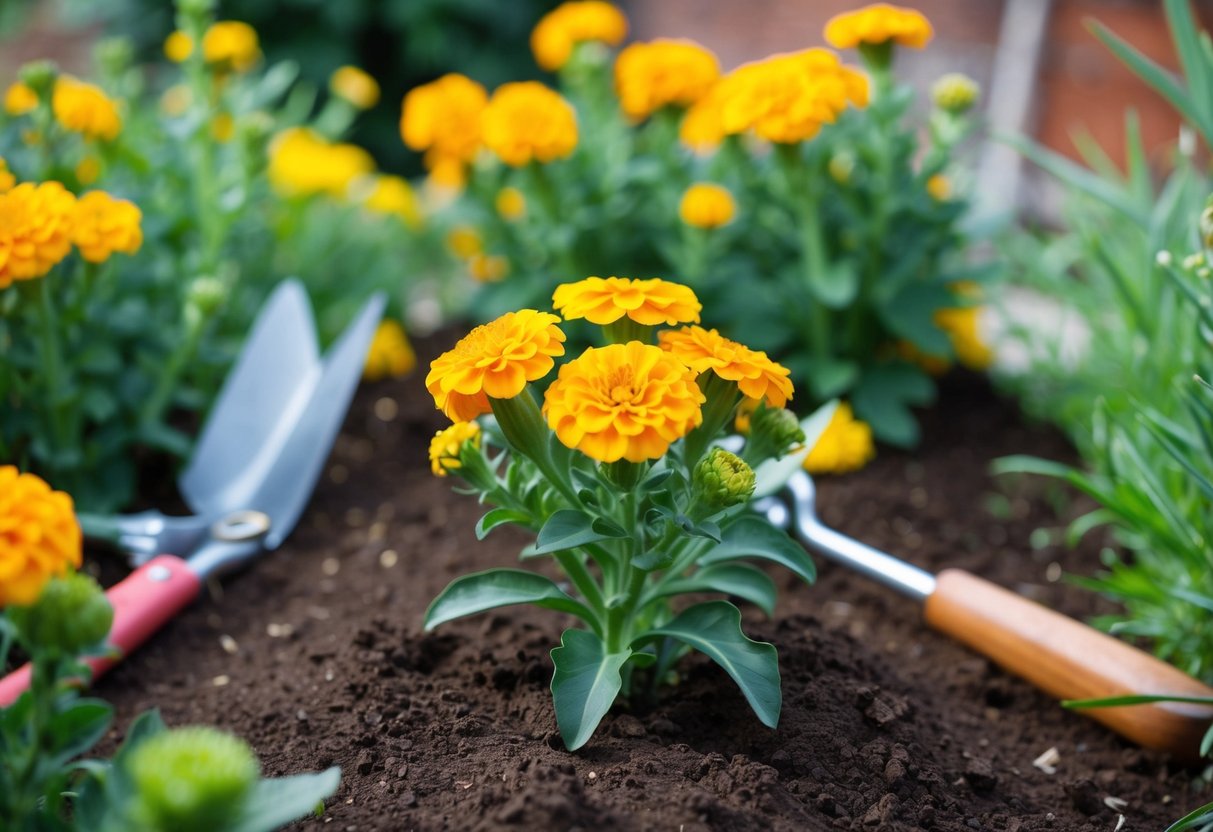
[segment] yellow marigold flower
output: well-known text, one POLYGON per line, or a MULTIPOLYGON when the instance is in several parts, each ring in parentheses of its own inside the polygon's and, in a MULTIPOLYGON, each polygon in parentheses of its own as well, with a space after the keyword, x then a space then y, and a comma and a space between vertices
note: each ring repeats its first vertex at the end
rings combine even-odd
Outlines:
POLYGON ((658 39, 651 42, 630 44, 619 55, 614 66, 615 86, 623 112, 632 119, 641 120, 665 106, 689 107, 704 97, 719 78, 720 69, 717 57, 709 50, 689 40, 658 39))
POLYGON ((539 67, 551 72, 559 70, 568 62, 576 44, 587 41, 598 41, 614 46, 622 42, 627 32, 627 19, 613 4, 597 0, 580 0, 563 4, 544 16, 531 33, 531 47, 539 67))
POLYGON ((679 135, 681 142, 697 153, 703 154, 712 151, 722 142, 726 135, 722 121, 722 96, 717 92, 719 85, 687 110, 681 122, 679 135))
POLYGON ((83 82, 69 76, 60 76, 55 85, 52 97, 52 108, 56 119, 65 129, 80 133, 86 137, 112 141, 120 132, 122 124, 116 103, 97 86, 83 82))
POLYGON ((438 431, 430 442, 429 455, 433 474, 444 478, 449 471, 457 470, 462 467, 460 453, 465 444, 470 443, 478 450, 481 442, 481 427, 476 421, 461 421, 453 424, 445 429, 438 431))
POLYGON ((628 461, 637 462, 661 458, 672 444, 703 422, 701 406, 706 399, 694 380, 694 373, 676 358, 654 346, 635 341, 587 350, 578 358, 560 367, 559 375, 546 392, 543 411, 551 428, 562 443, 602 462, 628 461))
POLYGON ((509 262, 504 256, 496 255, 475 254, 469 259, 468 264, 469 273, 474 280, 481 283, 498 282, 504 278, 509 272, 509 262))
POLYGON ((722 336, 715 329, 707 330, 698 326, 689 326, 676 330, 668 330, 657 333, 660 346, 698 374, 710 370, 724 380, 736 382, 739 390, 745 397, 765 401, 769 407, 782 408, 793 396, 793 386, 790 380, 790 370, 771 360, 764 352, 756 351, 722 336))
POLYGON ((378 326, 368 350, 364 366, 363 378, 369 381, 377 381, 388 378, 397 378, 409 374, 416 366, 416 356, 403 327, 396 320, 384 319, 378 326))
POLYGON ((506 83, 495 91, 483 113, 483 143, 509 166, 521 167, 532 161, 547 162, 570 155, 578 143, 578 130, 575 112, 570 104, 557 93, 537 81, 506 83))
POLYGON ((95 156, 90 155, 82 158, 75 168, 75 175, 79 184, 86 186, 95 183, 101 172, 101 161, 95 156))
POLYGON ((927 193, 934 199, 938 201, 947 201, 952 195, 952 185, 950 180, 945 174, 935 174, 928 179, 925 185, 927 193))
POLYGON ((648 279, 589 277, 583 280, 558 286, 553 295, 553 308, 567 320, 584 318, 592 323, 605 326, 626 317, 644 326, 669 325, 699 321, 702 306, 692 290, 688 287, 656 278, 648 279))
POLYGON ((18 81, 8 87, 5 97, 5 110, 8 115, 19 116, 30 112, 38 106, 38 95, 25 83, 18 81))
POLYGON ((203 37, 202 44, 202 51, 205 61, 223 70, 230 69, 237 72, 245 72, 252 68, 260 60, 261 54, 257 33, 249 24, 239 21, 217 21, 208 28, 203 37))
POLYGON ((481 145, 481 120, 488 98, 484 87, 463 75, 452 73, 409 91, 403 100, 400 130, 405 145, 416 151, 425 153, 424 161, 427 169, 437 176, 441 170, 443 184, 462 184, 462 167, 473 160, 481 145), (452 183, 452 168, 458 172, 458 183, 452 183))
POLYGON ((341 67, 334 71, 330 78, 329 85, 332 93, 360 109, 368 109, 374 107, 380 96, 380 87, 376 80, 362 69, 349 65, 341 67))
POLYGON ((85 260, 92 263, 103 263, 114 253, 135 254, 139 249, 143 240, 140 209, 129 201, 115 198, 103 191, 91 191, 80 198, 75 205, 72 240, 85 260))
POLYGON ((76 199, 60 182, 27 183, 17 185, 0 197, 0 289, 6 288, 15 280, 26 280, 41 277, 69 254, 71 248, 72 222, 76 199))
POLYGON ((281 132, 270 144, 268 175, 271 183, 278 192, 286 195, 303 196, 325 193, 338 197, 346 196, 353 181, 371 173, 374 169, 374 161, 365 150, 350 144, 329 142, 309 128, 295 127, 281 132))
POLYGON ((36 475, 20 472, 13 465, 0 466, 0 608, 10 605, 30 605, 36 600, 44 585, 51 577, 61 575, 82 563, 82 535, 75 516, 71 497, 64 492, 54 491, 36 475))
POLYGON ((850 405, 843 402, 838 404, 828 425, 804 460, 803 466, 809 473, 844 473, 861 468, 876 455, 871 428, 867 423, 855 419, 850 405))
POLYGON ((685 191, 679 206, 679 215, 683 222, 694 227, 706 229, 714 229, 729 223, 734 217, 736 209, 735 202, 730 192, 720 185, 709 183, 695 183, 685 191))
POLYGON ((0 195, 12 189, 16 183, 16 177, 8 168, 6 160, 0 157, 0 195))
POLYGON ((167 59, 175 63, 182 63, 188 59, 193 52, 194 45, 191 37, 183 31, 177 30, 169 34, 164 41, 163 50, 167 59))
POLYGON ((373 177, 373 183, 363 203, 367 209, 377 213, 397 215, 408 227, 415 228, 421 224, 422 218, 420 206, 416 195, 407 180, 398 176, 381 174, 373 177))
POLYGON ((495 205, 498 214, 507 221, 517 221, 526 215, 526 198, 519 189, 512 187, 505 187, 500 190, 496 196, 495 205))
POLYGON ((976 102, 980 92, 980 87, 976 81, 962 73, 949 73, 940 77, 932 86, 931 91, 934 105, 943 111, 955 114, 961 114, 970 109, 976 102))
POLYGON ((476 327, 450 350, 433 361, 426 379, 427 390, 433 395, 436 407, 454 421, 469 421, 492 410, 488 399, 510 399, 522 393, 527 383, 544 377, 554 366, 553 357, 563 355, 565 335, 558 326, 559 318, 552 314, 529 309, 508 313, 489 323, 476 327))
POLYGON ((982 307, 978 306, 938 309, 934 315, 934 323, 947 334, 958 359, 962 365, 975 370, 986 370, 993 362, 993 352, 981 336, 979 323, 982 307))
POLYGON ((468 259, 483 252, 483 241, 478 231, 470 225, 460 225, 454 227, 446 236, 446 244, 455 256, 461 259, 468 259))
POLYGON ((856 11, 836 15, 827 22, 824 34, 826 41, 838 49, 853 48, 863 44, 877 45, 892 41, 900 45, 920 49, 924 48, 933 36, 933 30, 929 22, 923 14, 915 10, 882 3, 878 3, 856 11))

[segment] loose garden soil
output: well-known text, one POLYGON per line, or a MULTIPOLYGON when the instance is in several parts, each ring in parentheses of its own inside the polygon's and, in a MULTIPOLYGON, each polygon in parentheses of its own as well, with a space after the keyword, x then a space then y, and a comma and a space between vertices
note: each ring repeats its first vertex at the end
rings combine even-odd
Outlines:
MULTIPOLYGON (((422 633, 422 611, 450 579, 470 571, 513 564, 525 537, 502 529, 480 544, 472 531, 481 507, 428 472, 427 440, 442 423, 417 374, 402 382, 363 386, 304 521, 284 546, 212 591, 97 686, 118 708, 111 748, 137 711, 158 706, 169 724, 213 723, 251 740, 270 775, 341 766, 344 781, 323 815, 293 827, 311 830, 789 830, 1148 830, 1154 832, 1208 798, 1192 788, 1196 774, 1131 746, 923 626, 917 605, 828 563, 814 587, 779 574, 782 593, 774 621, 747 609, 747 633, 778 646, 783 679, 783 715, 777 731, 760 725, 729 678, 702 656, 684 661, 682 682, 649 711, 615 707, 586 747, 571 754, 560 743, 550 701, 551 649, 568 621, 555 612, 513 607, 422 633), (1035 768, 1032 761, 1052 747, 1059 756, 1054 774, 1035 768)), ((1058 510, 1073 511, 1064 492, 1044 482, 998 483, 987 474, 990 460, 1009 453, 1071 456, 1060 436, 1022 423, 1014 403, 999 399, 982 380, 961 376, 945 382, 939 405, 925 417, 925 442, 914 455, 887 450, 862 472, 820 481, 819 512, 828 524, 931 569, 961 566, 1078 617, 1108 609, 1099 599, 1058 579, 1062 572, 1089 574, 1098 564, 1098 546, 1029 545, 1036 528, 1059 525, 1058 510)), ((121 573, 103 554, 91 560, 109 578, 121 573)), ((452 339, 423 345, 431 356, 452 339)))

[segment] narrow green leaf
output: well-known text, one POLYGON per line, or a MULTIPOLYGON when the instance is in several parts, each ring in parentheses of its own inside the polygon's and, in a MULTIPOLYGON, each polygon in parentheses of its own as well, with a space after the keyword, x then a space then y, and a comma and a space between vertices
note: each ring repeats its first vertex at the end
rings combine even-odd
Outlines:
POLYGON ((807 583, 812 583, 816 578, 815 566, 803 547, 784 531, 773 526, 764 518, 754 515, 748 515, 739 518, 722 532, 723 542, 708 550, 699 562, 704 566, 745 558, 757 558, 777 563, 789 569, 807 583))
POLYGON ((291 822, 310 814, 319 803, 333 795, 340 784, 340 768, 332 767, 322 772, 311 773, 262 780, 256 783, 238 818, 227 832, 272 832, 291 822))
POLYGON ((1125 192, 1086 169, 1062 156, 1019 136, 1000 134, 997 138, 1014 149, 1051 175, 1064 183, 1113 208, 1141 226, 1145 226, 1149 219, 1139 206, 1131 200, 1125 192))
POLYGON ((542 607, 569 613, 588 621, 593 619, 593 614, 584 605, 567 594, 548 578, 530 571, 500 568, 467 575, 452 581, 431 603, 424 618, 424 628, 428 631, 447 621, 504 606, 528 603, 542 607))
POLYGON ((1188 88, 1188 99, 1193 110, 1200 117, 1196 124, 1209 122, 1210 96, 1213 96, 1213 90, 1210 86, 1210 67, 1200 42, 1202 28, 1194 18, 1188 0, 1166 0, 1165 9, 1170 30, 1188 88))
POLYGON ((1198 823, 1203 823, 1213 815, 1213 801, 1186 815, 1168 827, 1164 832, 1185 832, 1190 829, 1195 829, 1198 823))
POLYGON ((772 644, 752 641, 742 633, 740 611, 726 601, 712 601, 690 607, 664 626, 646 632, 633 642, 633 648, 653 639, 664 636, 678 640, 707 655, 721 667, 736 683, 761 722, 772 729, 777 725, 781 708, 781 694, 777 652, 772 644))
POLYGON ((742 563, 722 563, 704 567, 691 575, 671 582, 662 589, 661 596, 667 596, 695 592, 718 592, 739 597, 759 607, 769 617, 773 615, 777 594, 775 584, 769 576, 755 567, 742 563))
POLYGON ((1091 699, 1071 700, 1063 700, 1062 705, 1067 708, 1074 709, 1084 709, 1127 706, 1163 702, 1178 702, 1208 705, 1213 706, 1213 697, 1192 697, 1173 695, 1129 695, 1091 699))
POLYGON ((568 629, 562 635, 561 646, 553 649, 551 655, 555 670, 552 678, 551 687, 558 726, 565 745, 571 751, 578 749, 588 741, 600 722, 612 705, 622 686, 621 668, 632 655, 631 648, 617 653, 607 652, 606 646, 596 634, 584 630, 568 629))
POLYGON ((574 548, 603 540, 624 538, 628 536, 626 531, 614 524, 576 509, 563 509, 554 513, 539 531, 535 545, 528 548, 528 554, 533 555, 545 554, 574 548))
POLYGON ((504 508, 494 508, 481 517, 474 529, 478 540, 483 540, 492 530, 501 525, 512 523, 522 526, 528 526, 531 521, 529 514, 504 508))

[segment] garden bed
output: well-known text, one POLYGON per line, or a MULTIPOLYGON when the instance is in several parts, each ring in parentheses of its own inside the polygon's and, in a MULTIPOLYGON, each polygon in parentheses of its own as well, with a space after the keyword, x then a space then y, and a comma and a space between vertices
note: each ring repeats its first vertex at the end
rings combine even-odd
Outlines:
MULTIPOLYGON (((552 711, 548 650, 559 641, 563 615, 529 608, 510 608, 421 633, 425 605, 456 575, 513 562, 524 538, 501 529, 479 544, 472 530, 481 508, 429 472, 427 440, 443 423, 417 374, 402 382, 363 386, 306 517, 288 543, 190 609, 98 686, 115 705, 120 728, 145 707, 160 707, 169 725, 204 723, 235 731, 252 741, 269 775, 341 765, 344 783, 322 817, 296 827, 351 830, 452 829, 765 829, 1113 830, 1119 818, 1105 798, 1124 800, 1125 830, 1158 830, 1202 801, 1188 786, 1192 774, 1133 747, 922 626, 916 605, 828 563, 812 588, 779 573, 783 593, 773 622, 747 609, 746 632, 777 644, 783 676, 784 712, 777 732, 760 726, 731 680, 700 655, 684 662, 684 681, 649 712, 612 711, 592 741, 575 755, 563 750, 552 711), (1061 756, 1053 775, 1033 767, 1033 760, 1053 746, 1061 756)), ((1031 548, 1032 530, 1056 523, 1054 486, 1036 482, 1008 490, 988 477, 989 460, 1008 453, 1069 454, 1057 434, 1024 426, 1013 403, 1000 400, 976 377, 946 381, 938 407, 924 418, 925 442, 914 456, 887 451, 863 472, 820 483, 819 510, 825 522, 931 569, 962 566, 1076 616, 1098 612, 1099 599, 1056 580, 1060 570, 1089 573, 1097 562, 1097 546, 1031 548)), ((102 572, 118 575, 111 559, 102 572)))

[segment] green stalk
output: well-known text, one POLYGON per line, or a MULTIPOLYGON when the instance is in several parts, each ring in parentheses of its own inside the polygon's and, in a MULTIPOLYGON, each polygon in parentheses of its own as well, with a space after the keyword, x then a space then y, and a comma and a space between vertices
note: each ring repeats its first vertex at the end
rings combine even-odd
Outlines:
POLYGON ((145 402, 140 412, 141 425, 148 426, 156 424, 162 420, 171 398, 188 360, 196 354, 204 331, 207 318, 192 307, 186 307, 186 335, 169 356, 165 362, 152 393, 145 402))
POLYGON ((777 144, 776 157, 786 176, 799 231, 802 277, 810 299, 807 335, 812 356, 818 360, 830 357, 830 312, 812 290, 814 277, 823 273, 828 266, 819 208, 820 196, 811 172, 805 162, 801 144, 777 144))
POLYGON ((58 315, 56 311, 49 280, 45 276, 32 283, 28 282, 21 287, 27 299, 36 307, 39 325, 38 334, 40 363, 49 401, 49 420, 53 461, 50 468, 60 474, 60 460, 70 444, 65 406, 64 376, 65 368, 62 358, 58 315))

